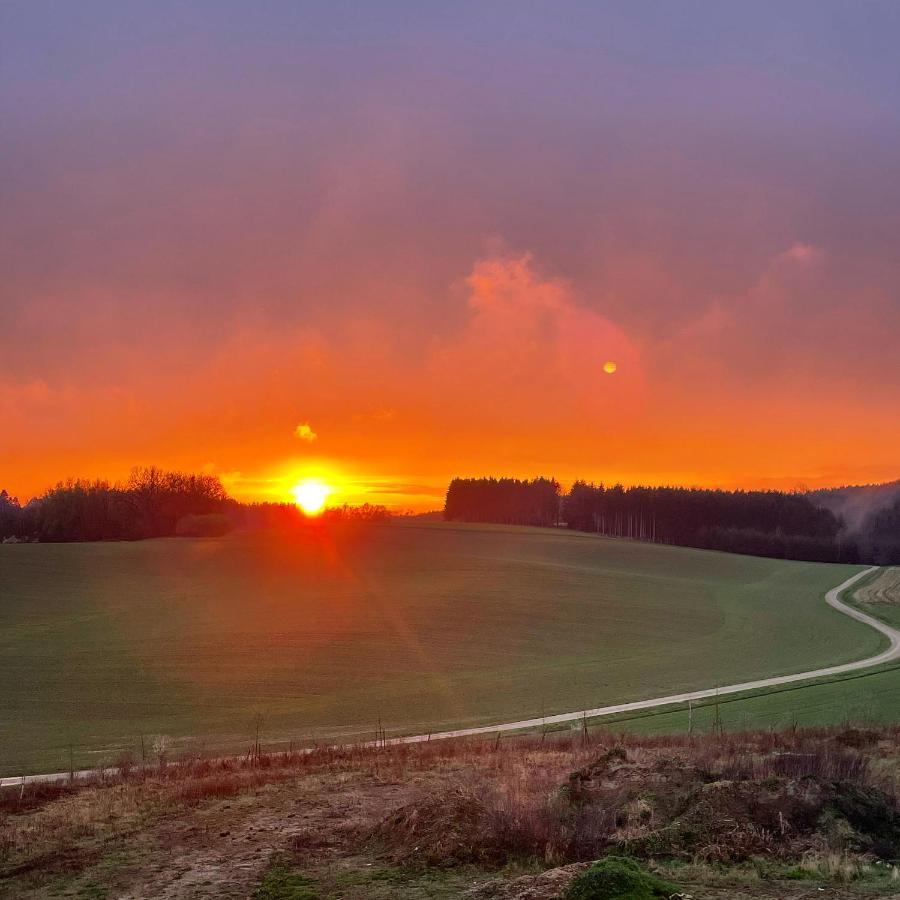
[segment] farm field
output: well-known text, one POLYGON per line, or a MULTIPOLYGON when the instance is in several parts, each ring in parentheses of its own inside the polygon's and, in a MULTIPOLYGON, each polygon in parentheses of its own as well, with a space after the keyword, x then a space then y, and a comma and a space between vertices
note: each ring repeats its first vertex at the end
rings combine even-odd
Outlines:
POLYGON ((170 539, 132 543, 0 546, 0 775, 97 764, 129 748, 138 758, 165 734, 175 740, 173 750, 188 746, 219 752, 246 749, 258 730, 263 743, 372 738, 380 720, 387 733, 424 732, 551 713, 808 669, 867 656, 881 648, 881 636, 824 605, 824 592, 857 571, 857 567, 781 561, 613 540, 549 530, 440 524, 394 524, 293 536, 244 536, 221 539, 170 539))
MULTIPOLYGON (((793 684, 742 693, 696 703, 690 715, 685 704, 590 720, 589 727, 628 731, 644 734, 664 734, 682 732, 691 726, 695 732, 710 731, 717 721, 727 732, 758 728, 781 729, 797 726, 814 727, 846 723, 868 726, 896 723, 900 717, 900 666, 896 662, 841 675, 808 680, 793 684)), ((851 605, 896 627, 900 626, 900 568, 880 568, 846 593, 843 599, 851 605)))
POLYGON ((866 579, 864 584, 857 590, 852 593, 851 602, 860 609, 896 627, 900 625, 900 567, 885 567, 880 569, 876 577, 866 579))

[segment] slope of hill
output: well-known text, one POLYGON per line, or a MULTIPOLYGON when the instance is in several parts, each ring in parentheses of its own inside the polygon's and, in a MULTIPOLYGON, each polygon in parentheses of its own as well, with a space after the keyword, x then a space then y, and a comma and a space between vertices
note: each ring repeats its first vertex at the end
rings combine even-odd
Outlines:
POLYGON ((139 757, 158 735, 222 752, 245 749, 259 731, 264 741, 367 739, 382 725, 389 733, 423 732, 548 714, 815 668, 868 656, 881 647, 878 634, 824 606, 823 593, 858 570, 849 566, 797 563, 600 538, 545 529, 395 523, 364 528, 326 530, 306 537, 265 536, 152 541, 130 544, 0 546, 0 657, 5 687, 0 698, 0 719, 17 723, 0 748, 2 774, 89 764, 129 749, 139 757))

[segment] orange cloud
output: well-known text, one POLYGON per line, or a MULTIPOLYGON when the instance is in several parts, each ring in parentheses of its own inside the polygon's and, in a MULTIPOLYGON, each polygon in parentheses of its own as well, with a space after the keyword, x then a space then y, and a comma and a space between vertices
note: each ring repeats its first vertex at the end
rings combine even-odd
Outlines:
POLYGON ((297 425, 294 431, 295 436, 301 440, 310 443, 314 442, 318 439, 318 435, 311 427, 308 423, 302 423, 297 425))
POLYGON ((451 385, 457 385, 447 400, 464 415, 489 413, 504 425, 532 422, 537 418, 557 419, 563 411, 589 430, 604 430, 596 418, 607 412, 625 416, 642 402, 644 390, 640 348, 612 321, 577 300, 573 288, 563 280, 541 276, 536 270, 531 255, 491 257, 478 262, 466 282, 470 292, 467 301, 470 314, 462 333, 435 346, 429 364, 430 377, 449 394, 451 385), (602 379, 604 362, 612 358, 617 359, 623 379, 602 379))

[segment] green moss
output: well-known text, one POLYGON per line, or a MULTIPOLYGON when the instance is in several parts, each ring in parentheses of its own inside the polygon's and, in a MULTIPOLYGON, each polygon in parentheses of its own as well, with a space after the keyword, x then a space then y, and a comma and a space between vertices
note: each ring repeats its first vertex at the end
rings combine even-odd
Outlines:
POLYGON ((313 890, 315 882, 302 874, 293 872, 282 866, 278 865, 268 871, 259 885, 253 895, 254 900, 318 900, 319 895, 313 890))
POLYGON ((679 892, 679 887, 658 878, 645 870, 633 860, 623 857, 610 856, 596 862, 588 869, 576 876, 565 895, 565 900, 654 900, 654 898, 667 898, 679 892))

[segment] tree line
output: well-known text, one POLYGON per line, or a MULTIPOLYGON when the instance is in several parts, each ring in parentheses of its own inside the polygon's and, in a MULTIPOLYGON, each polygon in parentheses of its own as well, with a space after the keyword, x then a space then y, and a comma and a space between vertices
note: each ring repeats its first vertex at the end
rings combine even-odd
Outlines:
MULTIPOLYGON (((0 540, 40 541, 45 542, 132 540, 169 536, 221 536, 233 530, 286 529, 307 524, 307 518, 296 505, 285 503, 240 503, 228 496, 219 478, 212 475, 167 471, 154 467, 132 469, 125 483, 114 484, 101 480, 72 479, 58 484, 23 506, 5 490, 0 490, 0 540)), ((389 517, 385 507, 366 504, 360 507, 345 506, 323 513, 324 521, 376 521, 389 517)))
POLYGON ((858 538, 862 554, 866 561, 881 565, 900 564, 900 496, 890 504, 872 512, 864 519, 858 538))
POLYGON ((887 483, 849 486, 811 491, 808 495, 815 503, 831 510, 840 518, 844 520, 846 529, 857 540, 863 558, 877 564, 887 564, 900 561, 900 480, 887 483))
POLYGON ((453 479, 448 487, 443 518, 450 520, 543 526, 558 525, 560 515, 560 484, 554 479, 540 477, 530 480, 507 478, 453 479))
POLYGON ((850 563, 869 562, 900 562, 900 497, 892 507, 880 510, 860 531, 850 531, 841 517, 803 494, 772 491, 732 491, 693 488, 608 485, 577 481, 564 496, 556 479, 456 478, 449 484, 443 517, 448 520, 546 526, 564 524, 567 528, 610 536, 787 559, 850 563))
POLYGON ((580 481, 575 483, 565 500, 564 517, 570 528, 613 536, 627 537, 695 547, 779 558, 842 562, 858 562, 858 546, 842 537, 842 524, 831 511, 817 506, 803 495, 771 491, 732 491, 671 487, 632 487, 596 485, 580 481))

